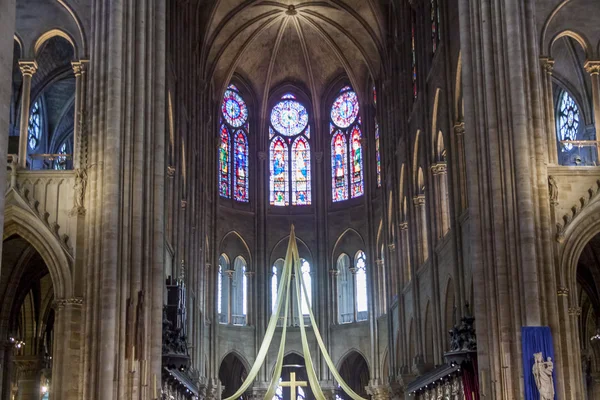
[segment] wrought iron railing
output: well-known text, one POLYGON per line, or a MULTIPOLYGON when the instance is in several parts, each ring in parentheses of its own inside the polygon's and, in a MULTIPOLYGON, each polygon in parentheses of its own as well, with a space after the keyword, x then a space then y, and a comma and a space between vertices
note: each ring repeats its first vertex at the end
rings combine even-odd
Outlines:
POLYGON ((73 170, 72 154, 29 154, 27 157, 28 165, 28 169, 33 170, 73 170))

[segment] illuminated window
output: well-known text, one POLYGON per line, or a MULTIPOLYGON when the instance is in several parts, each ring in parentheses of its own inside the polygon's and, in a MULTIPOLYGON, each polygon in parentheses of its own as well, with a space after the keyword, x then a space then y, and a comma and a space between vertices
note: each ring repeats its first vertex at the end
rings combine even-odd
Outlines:
POLYGON ((249 202, 249 197, 249 168, 249 149, 247 136, 249 128, 248 121, 248 109, 236 86, 230 85, 224 95, 221 108, 221 121, 219 149, 219 192, 222 198, 232 198, 240 202, 249 202))
POLYGON ((333 202, 339 202, 364 195, 363 156, 362 142, 361 119, 359 115, 359 104, 357 94, 348 86, 343 88, 341 92, 332 104, 330 116, 331 152, 332 198, 333 202))
POLYGON ((302 104, 298 102, 293 94, 285 94, 277 104, 271 110, 269 131, 270 149, 270 204, 274 206, 302 206, 311 204, 311 171, 310 134, 309 117, 308 112, 302 104))
POLYGON ((42 128, 41 113, 41 109, 40 102, 36 101, 32 106, 29 118, 28 133, 28 144, 31 151, 36 150, 39 146, 41 138, 42 128))

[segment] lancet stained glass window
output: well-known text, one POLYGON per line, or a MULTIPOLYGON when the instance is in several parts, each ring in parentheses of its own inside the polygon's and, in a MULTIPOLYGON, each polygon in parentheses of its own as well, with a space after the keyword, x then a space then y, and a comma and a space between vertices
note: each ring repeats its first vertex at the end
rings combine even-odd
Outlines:
POLYGON ((298 102, 293 94, 287 93, 281 99, 272 109, 270 117, 269 135, 270 145, 270 204, 274 206, 303 206, 311 204, 311 166, 309 114, 305 106, 298 102))
POLYGON ((382 183, 381 178, 381 165, 380 144, 380 134, 379 125, 377 121, 375 121, 375 138, 376 158, 376 162, 377 186, 380 187, 382 183))
MULTIPOLYGON (((558 109, 558 141, 572 141, 577 139, 577 134, 579 129, 580 115, 578 107, 575 101, 568 91, 563 91, 558 109)), ((573 143, 565 143, 560 146, 562 152, 567 152, 573 149, 573 143)))
POLYGON ((249 164, 248 159, 249 155, 248 134, 249 129, 248 118, 248 108, 236 86, 230 85, 225 92, 221 107, 221 121, 219 150, 219 194, 225 198, 232 198, 239 202, 249 202, 249 164))
POLYGON ((363 251, 359 251, 356 255, 355 259, 356 277, 356 299, 357 321, 367 320, 368 307, 367 290, 366 263, 366 256, 363 251))
POLYGON ((361 119, 359 113, 359 105, 357 96, 351 87, 344 87, 332 104, 330 116, 331 147, 332 201, 339 202, 364 195, 363 162, 361 119))
POLYGON ((54 169, 57 170, 66 170, 67 158, 66 153, 67 155, 67 143, 66 141, 61 144, 61 145, 58 150, 58 154, 60 154, 61 155, 57 156, 54 162, 54 169))
POLYGON ((28 131, 28 144, 30 150, 35 150, 39 145, 41 137, 41 111, 40 102, 36 101, 32 106, 29 118, 28 131))

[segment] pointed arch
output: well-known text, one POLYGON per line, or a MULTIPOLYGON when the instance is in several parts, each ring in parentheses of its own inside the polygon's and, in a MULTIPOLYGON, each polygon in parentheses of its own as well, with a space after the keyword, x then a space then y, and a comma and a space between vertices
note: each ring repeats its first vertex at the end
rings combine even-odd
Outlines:
POLYGON ((72 47, 76 56, 79 54, 78 48, 74 39, 68 33, 63 30, 55 28, 45 32, 39 36, 34 45, 33 49, 34 53, 34 57, 38 55, 44 44, 49 40, 55 37, 59 37, 65 39, 72 47))

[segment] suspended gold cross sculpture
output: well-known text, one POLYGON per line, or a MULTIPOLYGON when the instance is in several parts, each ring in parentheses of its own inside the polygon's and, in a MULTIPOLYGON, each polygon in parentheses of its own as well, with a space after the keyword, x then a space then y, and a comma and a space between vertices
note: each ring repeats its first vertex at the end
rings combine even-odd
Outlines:
POLYGON ((307 387, 309 382, 305 381, 296 381, 296 373, 291 371, 290 376, 290 381, 286 382, 281 382, 279 383, 281 387, 290 387, 291 392, 290 397, 292 400, 296 400, 296 388, 299 387, 307 387))

